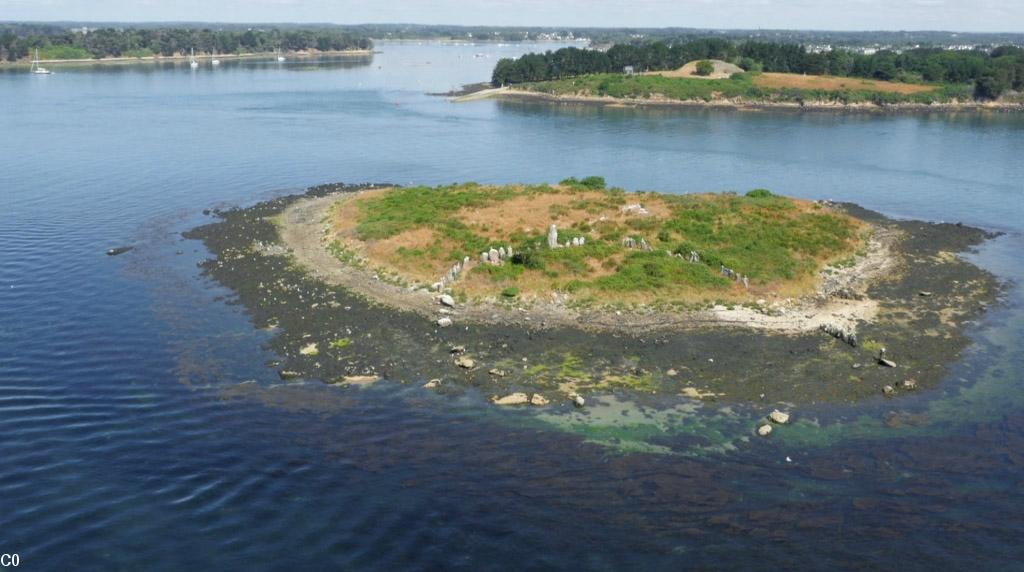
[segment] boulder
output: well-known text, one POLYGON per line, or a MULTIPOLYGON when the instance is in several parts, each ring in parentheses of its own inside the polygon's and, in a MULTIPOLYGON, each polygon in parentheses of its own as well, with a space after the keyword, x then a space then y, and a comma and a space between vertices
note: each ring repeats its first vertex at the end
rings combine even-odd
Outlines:
POLYGON ((883 394, 886 396, 891 396, 895 394, 895 388, 890 385, 885 385, 882 390, 883 394))
POLYGON ((455 365, 462 368, 466 369, 470 369, 474 368, 476 364, 474 360, 468 357, 463 356, 459 357, 455 360, 455 365))
POLYGON ((530 402, 530 398, 525 393, 517 392, 506 396, 498 398, 499 397, 492 397, 492 402, 497 405, 509 406, 514 405, 522 405, 530 402))
POLYGON ((440 385, 441 381, 440 379, 431 379, 431 380, 424 384, 423 387, 427 389, 434 389, 438 387, 440 385))
POLYGON ((440 304, 449 307, 455 307, 455 302, 453 297, 447 294, 445 294, 441 296, 440 295, 439 300, 440 304))
POLYGON ((531 404, 537 406, 544 406, 549 404, 549 400, 543 396, 535 393, 531 396, 530 401, 531 404))
POLYGON ((917 388, 917 384, 916 380, 912 379, 908 379, 903 381, 901 385, 903 389, 908 390, 913 390, 917 388))
POLYGON ((288 380, 297 378, 302 375, 298 372, 287 370, 283 370, 278 372, 280 379, 284 380, 288 380))
POLYGON ((878 361, 879 365, 885 366, 886 367, 893 368, 897 367, 897 365, 894 361, 884 358, 879 358, 878 361))
POLYGON ((769 418, 772 422, 780 424, 784 424, 788 423, 790 419, 790 414, 776 410, 774 410, 769 414, 769 418))
POLYGON ((319 351, 316 343, 310 343, 300 349, 300 354, 306 356, 315 356, 319 354, 319 351))
POLYGON ((488 373, 493 376, 499 377, 503 377, 507 375, 507 373, 503 370, 498 369, 494 368, 496 369, 490 369, 488 373))
POLYGON ((440 327, 444 328, 445 327, 449 327, 453 325, 453 320, 449 317, 445 316, 440 318, 435 323, 440 327))
POLYGON ((773 428, 770 424, 765 424, 761 426, 757 429, 757 434, 763 437, 768 436, 772 432, 773 428))
POLYGON ((573 406, 580 408, 585 405, 585 399, 577 393, 573 392, 569 394, 570 401, 575 405, 573 406))
POLYGON ((496 264, 500 263, 499 254, 497 250, 492 248, 488 252, 488 261, 492 264, 496 264))

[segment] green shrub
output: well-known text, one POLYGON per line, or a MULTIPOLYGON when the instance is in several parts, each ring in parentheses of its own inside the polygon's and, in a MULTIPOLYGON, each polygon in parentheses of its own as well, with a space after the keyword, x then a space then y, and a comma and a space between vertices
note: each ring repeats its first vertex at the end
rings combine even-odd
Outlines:
POLYGON ((708 76, 714 73, 714 65, 711 61, 705 60, 701 60, 696 63, 695 70, 695 75, 702 76, 708 76))
POLYGON ((506 287, 501 291, 501 295, 506 298, 514 298, 519 295, 519 289, 515 287, 506 287))

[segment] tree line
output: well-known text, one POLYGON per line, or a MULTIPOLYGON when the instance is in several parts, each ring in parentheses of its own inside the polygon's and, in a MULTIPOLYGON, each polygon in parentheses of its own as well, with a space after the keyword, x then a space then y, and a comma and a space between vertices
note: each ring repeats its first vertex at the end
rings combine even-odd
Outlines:
POLYGON ((167 56, 186 53, 194 49, 197 54, 222 54, 252 52, 311 50, 331 51, 351 49, 370 49, 373 44, 368 37, 338 30, 316 29, 219 30, 184 28, 130 28, 124 29, 104 28, 85 33, 66 31, 28 34, 18 33, 12 29, 0 30, 0 58, 15 61, 29 56, 36 49, 56 57, 61 54, 89 58, 156 55, 167 56))
POLYGON ((570 47, 543 53, 531 53, 516 59, 501 59, 491 75, 494 86, 558 79, 596 73, 622 73, 628 65, 637 72, 671 70, 695 60, 718 59, 735 63, 745 70, 853 77, 921 83, 954 84, 973 84, 975 96, 981 99, 993 99, 1010 90, 1024 91, 1024 48, 1012 46, 998 47, 992 50, 953 50, 938 48, 917 48, 899 52, 884 50, 869 54, 841 49, 817 52, 798 44, 748 41, 739 43, 719 38, 710 38, 676 42, 652 42, 637 44, 616 44, 606 51, 588 50, 570 47))

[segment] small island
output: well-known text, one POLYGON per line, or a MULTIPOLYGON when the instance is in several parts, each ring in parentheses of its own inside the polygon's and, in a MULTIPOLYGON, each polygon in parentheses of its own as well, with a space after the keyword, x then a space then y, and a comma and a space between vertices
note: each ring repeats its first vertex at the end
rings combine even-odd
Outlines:
POLYGON ((722 39, 698 39, 689 41, 616 44, 605 50, 581 50, 573 47, 501 60, 494 68, 489 90, 479 86, 455 99, 461 101, 492 97, 567 103, 596 103, 616 105, 657 105, 755 109, 762 108, 861 111, 1024 111, 1024 50, 1015 46, 1002 46, 989 50, 961 50, 918 47, 901 51, 883 50, 863 52, 838 47, 812 50, 804 45, 753 41, 732 42, 722 39))
POLYGON ((957 255, 995 235, 960 224, 894 220, 852 204, 789 198, 761 188, 744 193, 687 194, 626 191, 608 187, 600 176, 543 184, 413 186, 328 184, 245 208, 212 212, 218 218, 185 234, 202 241, 214 256, 202 265, 206 274, 232 290, 281 359, 268 363, 284 381, 316 378, 332 385, 365 387, 385 379, 453 397, 477 394, 499 406, 574 409, 593 396, 626 392, 630 399, 797 405, 899 396, 936 386, 970 341, 965 328, 996 300, 1002 288, 994 276, 957 255))

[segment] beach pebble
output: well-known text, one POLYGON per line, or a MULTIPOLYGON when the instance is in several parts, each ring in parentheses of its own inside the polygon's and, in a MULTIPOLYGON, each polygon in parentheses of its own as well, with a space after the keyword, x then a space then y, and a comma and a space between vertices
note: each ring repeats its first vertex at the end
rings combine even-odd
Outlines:
POLYGON ((530 398, 525 393, 518 392, 499 398, 497 397, 492 397, 492 402, 497 405, 522 405, 530 402, 530 398))
POLYGON ((668 369, 666 373, 669 377, 673 377, 677 375, 679 373, 674 369, 668 369))
POLYGON ((493 376, 499 377, 503 377, 507 375, 505 371, 504 370, 496 369, 491 369, 488 373, 493 376))
POLYGON ((757 429, 757 434, 763 437, 768 435, 772 432, 773 428, 770 424, 765 424, 761 426, 757 429))
POLYGON ((455 307, 455 300, 451 295, 445 294, 439 297, 439 302, 443 305, 449 307, 455 307))
POLYGON ((463 356, 456 359, 454 364, 460 367, 466 369, 470 369, 474 368, 476 364, 474 360, 468 357, 463 356))
POLYGON ((539 406, 549 405, 549 400, 543 396, 535 393, 531 396, 530 402, 532 405, 539 406))
POLYGON ((885 358, 879 358, 878 363, 883 366, 893 368, 897 367, 897 364, 895 362, 885 358))
POLYGON ((883 394, 887 396, 891 396, 895 394, 895 388, 894 388, 890 385, 885 385, 882 390, 883 394))
POLYGON ((901 385, 903 389, 908 390, 913 390, 917 388, 917 384, 916 380, 912 379, 908 379, 903 381, 901 385))
POLYGON ((440 327, 447 327, 452 326, 453 322, 451 318, 446 316, 438 319, 435 323, 440 327))
POLYGON ((788 423, 790 419, 790 414, 776 410, 774 410, 769 414, 769 418, 772 422, 780 424, 784 424, 788 423))
POLYGON ((431 380, 424 384, 423 387, 427 389, 433 389, 437 388, 440 384, 440 379, 431 379, 431 380))

